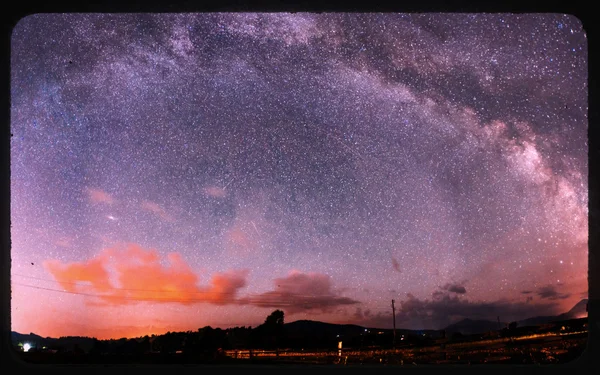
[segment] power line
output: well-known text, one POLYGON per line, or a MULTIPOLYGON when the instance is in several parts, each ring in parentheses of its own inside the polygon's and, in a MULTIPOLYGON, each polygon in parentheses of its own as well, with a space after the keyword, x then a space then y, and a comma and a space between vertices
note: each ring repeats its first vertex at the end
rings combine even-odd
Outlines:
MULTIPOLYGON (((119 288, 113 286, 108 282, 102 282, 101 285, 108 285, 110 290, 121 291, 130 291, 158 293, 177 293, 182 291, 180 290, 170 290, 148 289, 119 288)), ((81 284, 81 282, 92 282, 90 281, 78 281, 54 280, 19 274, 14 273, 12 276, 16 276, 33 279, 41 281, 56 283, 61 284, 66 284, 80 286, 94 286, 92 285, 81 284)), ((341 297, 343 296, 323 295, 314 295, 294 293, 287 293, 283 291, 276 290, 267 292, 268 293, 278 292, 288 294, 293 297, 309 298, 328 297, 341 297)), ((210 294, 229 295, 233 296, 237 295, 237 292, 219 291, 220 292, 208 291, 200 291, 182 290, 189 294, 197 294, 201 295, 206 294, 210 294)), ((14 283, 14 284, 24 286, 29 286, 25 284, 14 283)), ((260 300, 265 300, 263 295, 260 300)), ((56 289, 48 289, 52 291, 56 289)), ((274 298, 278 298, 277 296, 273 296, 274 298)))
MULTIPOLYGON (((92 282, 90 281, 75 281, 57 280, 53 280, 24 275, 18 274, 13 274, 13 276, 17 276, 27 278, 48 282, 52 282, 54 283, 75 285, 82 286, 88 286, 80 283, 84 282, 92 282)), ((109 285, 110 289, 117 290, 129 291, 152 292, 176 292, 178 291, 162 290, 139 289, 127 288, 122 288, 114 287, 108 282, 94 282, 102 285, 109 285)), ((210 293, 207 291, 198 291, 192 293, 200 293, 198 294, 206 293, 210 293)), ((236 294, 234 293, 224 292, 221 294, 236 294)))
MULTIPOLYGON (((47 288, 15 282, 10 284, 31 288, 68 294, 79 295, 91 297, 111 299, 120 299, 137 301, 156 302, 188 302, 207 303, 214 302, 210 299, 202 298, 172 299, 174 298, 154 298, 150 297, 144 298, 124 295, 96 294, 62 290, 47 288)), ((308 305, 312 302, 305 299, 322 297, 331 297, 329 296, 306 296, 291 294, 287 297, 301 297, 306 301, 286 300, 278 296, 272 296, 265 298, 264 296, 244 297, 237 299, 220 299, 219 301, 230 303, 248 304, 260 307, 275 307, 298 306, 308 305)), ((217 295, 232 294, 225 292, 212 292, 217 295)))
POLYGON ((156 302, 210 302, 210 300, 204 299, 182 299, 160 298, 138 298, 130 296, 122 295, 98 294, 79 292, 61 290, 41 287, 32 285, 24 284, 14 282, 11 284, 37 289, 58 292, 68 294, 80 295, 84 296, 101 298, 120 299, 141 301, 156 302))

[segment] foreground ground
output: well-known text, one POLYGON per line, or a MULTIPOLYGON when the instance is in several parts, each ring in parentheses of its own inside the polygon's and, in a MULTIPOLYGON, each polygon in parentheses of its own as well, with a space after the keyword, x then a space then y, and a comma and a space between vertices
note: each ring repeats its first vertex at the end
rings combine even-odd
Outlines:
POLYGON ((82 354, 30 353, 18 352, 19 357, 30 363, 201 363, 238 364, 260 363, 287 364, 334 364, 341 365, 372 364, 413 366, 423 364, 472 364, 495 363, 520 364, 543 364, 566 363, 578 358, 586 347, 587 331, 565 334, 534 335, 509 339, 505 338, 464 343, 454 343, 438 344, 425 347, 411 347, 393 350, 371 350, 317 351, 313 352, 297 351, 254 351, 251 356, 248 350, 228 351, 217 358, 192 358, 179 354, 164 355, 160 354, 149 354, 137 356, 93 356, 82 354))
MULTIPOLYGON (((324 352, 286 352, 277 354, 273 352, 257 352, 253 354, 254 359, 270 358, 275 362, 325 364, 372 364, 376 363, 396 365, 443 364, 479 364, 486 363, 537 364, 566 363, 579 357, 585 348, 587 341, 587 332, 580 333, 535 335, 511 339, 484 340, 475 342, 438 345, 416 348, 406 348, 394 350, 376 350, 342 351, 341 355, 338 351, 324 352)), ((249 355, 248 351, 238 352, 237 357, 248 360, 249 355)), ((235 352, 228 352, 229 355, 235 357, 235 352)))

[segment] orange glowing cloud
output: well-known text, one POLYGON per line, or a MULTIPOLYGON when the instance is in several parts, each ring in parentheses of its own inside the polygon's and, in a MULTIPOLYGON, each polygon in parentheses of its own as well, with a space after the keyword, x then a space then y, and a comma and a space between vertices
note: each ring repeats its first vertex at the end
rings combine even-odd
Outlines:
POLYGON ((214 304, 223 305, 234 301, 234 296, 238 290, 246 286, 246 281, 249 271, 247 270, 236 270, 214 275, 211 281, 212 288, 205 295, 206 299, 214 304))
POLYGON ((214 275, 209 286, 198 286, 198 277, 178 253, 167 254, 168 266, 162 266, 160 256, 156 250, 147 250, 136 244, 129 244, 125 246, 106 249, 95 257, 85 262, 75 262, 64 264, 57 260, 46 260, 44 266, 66 291, 98 296, 98 300, 91 300, 87 303, 98 304, 124 305, 144 301, 163 303, 180 303, 186 305, 205 302, 221 305, 236 302, 238 290, 246 286, 247 270, 236 270, 214 275), (78 284, 83 282, 89 285, 78 284))
POLYGON ((60 261, 54 260, 45 261, 43 265, 57 280, 66 291, 72 292, 76 292, 77 290, 75 281, 91 283, 92 287, 98 291, 105 292, 110 289, 110 284, 107 283, 108 278, 108 274, 104 266, 104 259, 100 258, 96 258, 84 263, 80 262, 74 262, 64 266, 60 261))
POLYGON ((88 195, 90 200, 95 203, 104 203, 111 204, 115 202, 115 199, 109 194, 101 190, 97 189, 90 188, 89 190, 88 188, 88 195))

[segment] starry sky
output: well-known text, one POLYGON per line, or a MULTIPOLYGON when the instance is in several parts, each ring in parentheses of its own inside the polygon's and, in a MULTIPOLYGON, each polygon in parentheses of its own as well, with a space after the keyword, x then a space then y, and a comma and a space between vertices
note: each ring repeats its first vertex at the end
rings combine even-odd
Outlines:
POLYGON ((397 328, 438 329, 466 317, 507 321, 565 312, 587 296, 587 151, 587 40, 579 19, 563 14, 192 13, 186 14, 39 14, 23 18, 13 29, 11 52, 11 238, 12 330, 46 336, 84 335, 101 338, 138 336, 205 327, 257 326, 275 309, 283 309, 287 322, 302 319, 392 328, 391 300, 395 299, 397 328))

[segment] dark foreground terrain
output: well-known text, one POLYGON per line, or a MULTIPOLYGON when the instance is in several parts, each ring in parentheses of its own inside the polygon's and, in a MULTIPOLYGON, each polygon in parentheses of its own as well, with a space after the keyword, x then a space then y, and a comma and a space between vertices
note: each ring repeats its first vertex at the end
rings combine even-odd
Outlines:
POLYGON ((204 364, 225 364, 229 365, 254 363, 259 364, 329 364, 344 365, 367 364, 396 365, 412 366, 426 364, 472 364, 495 363, 518 364, 543 364, 566 363, 576 359, 582 354, 587 342, 587 331, 563 334, 551 333, 508 338, 500 338, 458 343, 438 343, 426 346, 414 347, 405 347, 398 349, 363 348, 359 350, 346 349, 341 352, 334 350, 329 351, 307 350, 286 350, 272 351, 255 350, 251 353, 247 350, 233 350, 201 355, 152 353, 134 355, 58 353, 44 352, 17 352, 18 357, 29 363, 71 363, 75 364, 96 363, 110 363, 119 364, 136 363, 169 364, 193 363, 204 364))

